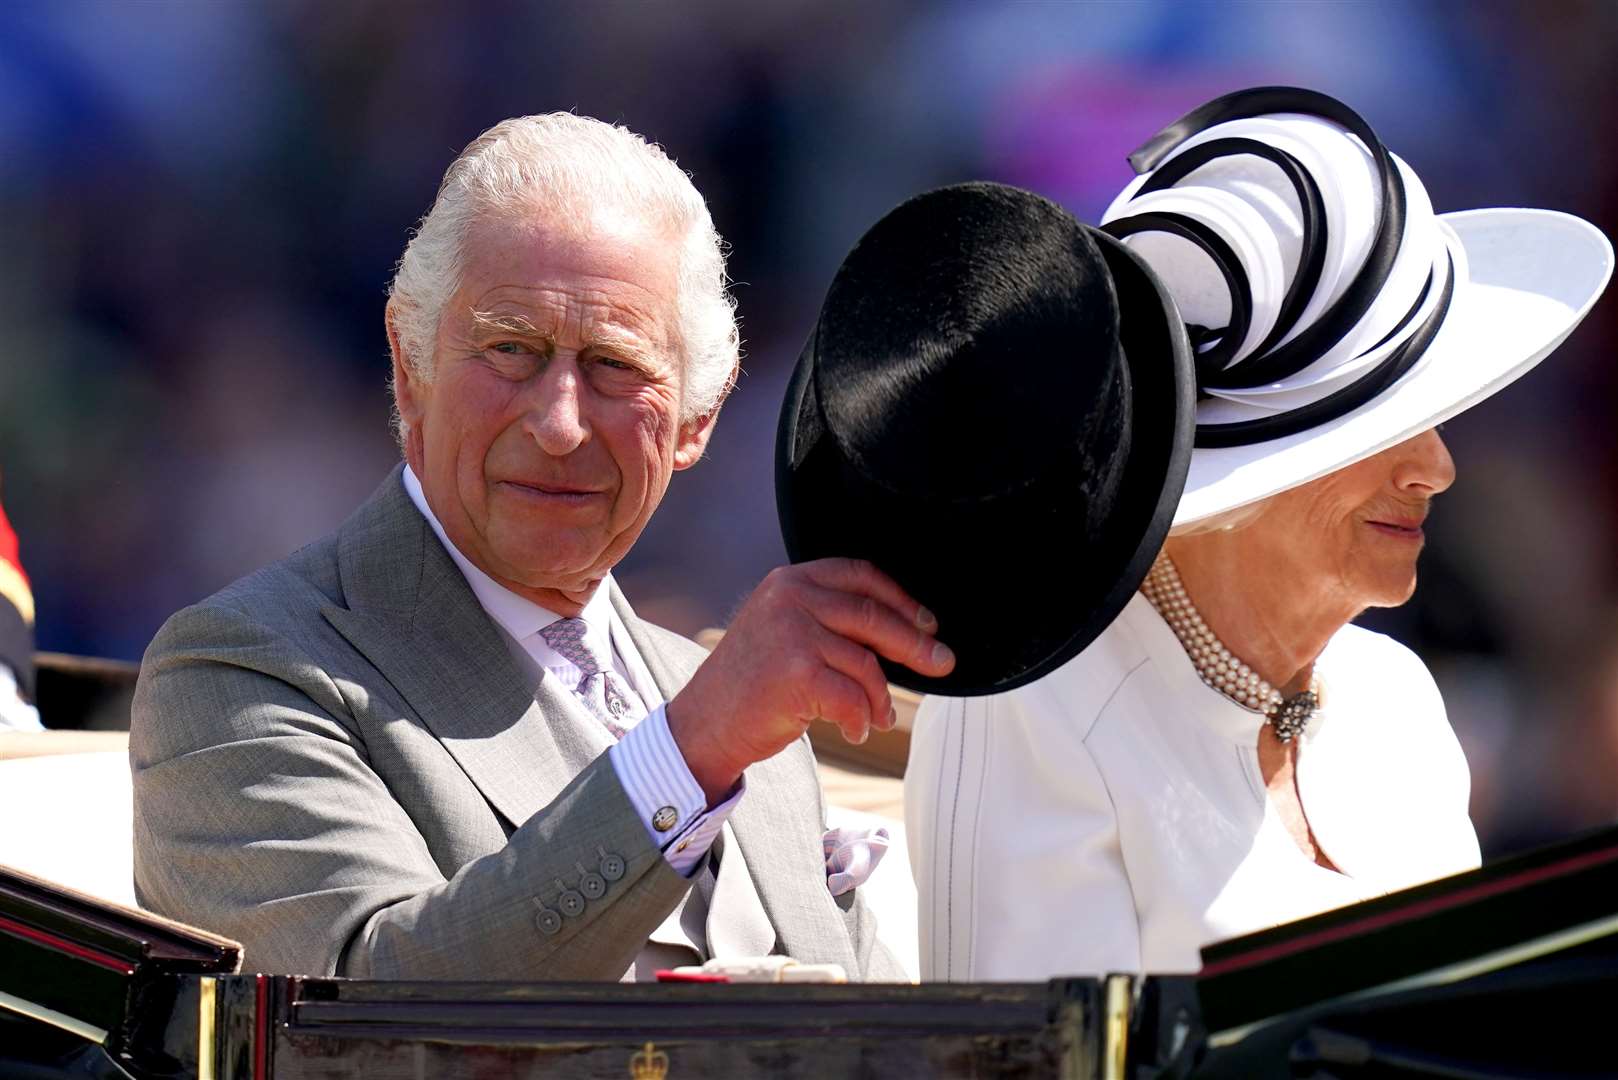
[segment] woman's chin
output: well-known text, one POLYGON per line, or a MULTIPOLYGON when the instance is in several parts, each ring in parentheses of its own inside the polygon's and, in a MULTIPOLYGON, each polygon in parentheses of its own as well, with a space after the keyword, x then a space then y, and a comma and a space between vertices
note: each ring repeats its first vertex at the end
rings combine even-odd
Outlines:
POLYGON ((1416 573, 1412 569, 1404 574, 1396 571, 1379 576, 1379 580, 1367 583, 1365 607, 1389 608, 1401 606, 1410 600, 1416 590, 1417 580, 1416 573))

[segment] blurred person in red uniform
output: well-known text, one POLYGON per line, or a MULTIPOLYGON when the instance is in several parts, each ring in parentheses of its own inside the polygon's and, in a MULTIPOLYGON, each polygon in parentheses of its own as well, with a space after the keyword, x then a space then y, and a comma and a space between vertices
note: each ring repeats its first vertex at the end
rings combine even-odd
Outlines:
POLYGON ((0 730, 41 730, 39 713, 32 702, 33 692, 34 606, 30 583, 22 568, 17 536, 0 504, 0 730))

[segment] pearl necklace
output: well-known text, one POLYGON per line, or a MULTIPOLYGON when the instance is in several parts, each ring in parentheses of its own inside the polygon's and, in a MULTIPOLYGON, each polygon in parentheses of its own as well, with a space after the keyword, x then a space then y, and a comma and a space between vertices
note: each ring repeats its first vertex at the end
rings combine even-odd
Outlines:
POLYGON ((1310 688, 1288 698, 1228 650, 1207 625, 1191 601, 1171 560, 1166 553, 1160 555, 1139 589, 1176 635, 1202 682, 1238 705, 1263 715, 1282 743, 1288 743, 1303 731, 1321 703, 1319 681, 1312 678, 1310 688))

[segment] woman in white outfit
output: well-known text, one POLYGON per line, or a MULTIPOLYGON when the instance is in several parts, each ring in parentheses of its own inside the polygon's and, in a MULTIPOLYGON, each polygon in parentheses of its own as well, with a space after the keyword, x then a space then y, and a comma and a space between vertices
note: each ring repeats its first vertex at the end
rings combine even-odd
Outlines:
MULTIPOLYGON (((1477 866, 1480 852, 1467 814, 1468 770, 1431 677, 1413 653, 1350 622, 1367 607, 1402 604, 1413 592, 1424 517, 1456 473, 1435 426, 1522 375, 1563 341, 1600 293, 1611 271, 1611 245, 1586 222, 1546 210, 1483 210, 1435 216, 1419 179, 1345 106, 1320 94, 1269 87, 1212 101, 1165 130, 1131 159, 1140 173, 1108 210, 1103 226, 1146 260, 1174 296, 1195 346, 1199 396, 1196 448, 1171 537, 1137 594, 1098 640, 1053 673, 1015 690, 976 698, 927 698, 918 716, 906 782, 907 835, 918 887, 923 980, 1022 980, 1113 971, 1195 972, 1201 946, 1477 866)), ((1037 568, 1017 587, 1038 590, 1037 568)))

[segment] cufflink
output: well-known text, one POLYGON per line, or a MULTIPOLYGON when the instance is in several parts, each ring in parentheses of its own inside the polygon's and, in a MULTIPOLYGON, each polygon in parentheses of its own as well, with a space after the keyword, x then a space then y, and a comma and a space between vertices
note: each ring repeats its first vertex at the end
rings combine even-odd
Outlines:
POLYGON ((663 806, 652 815, 652 824, 654 829, 659 832, 666 832, 673 828, 678 820, 678 814, 673 806, 663 806))

